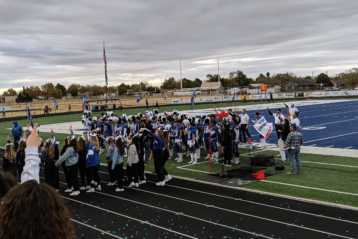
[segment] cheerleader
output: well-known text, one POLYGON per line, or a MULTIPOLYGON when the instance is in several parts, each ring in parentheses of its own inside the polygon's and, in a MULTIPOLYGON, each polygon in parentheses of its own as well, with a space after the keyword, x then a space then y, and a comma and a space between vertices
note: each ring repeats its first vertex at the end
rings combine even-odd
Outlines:
POLYGON ((138 158, 139 152, 139 137, 140 136, 136 135, 130 140, 124 138, 127 144, 130 144, 128 151, 128 157, 127 161, 126 172, 127 178, 129 182, 129 187, 139 187, 138 180, 138 170, 137 165, 139 161, 139 156, 138 158), (132 180, 132 173, 134 177, 135 178, 133 182, 132 180))
POLYGON ((16 179, 16 172, 17 170, 15 162, 16 154, 13 145, 9 140, 9 136, 7 136, 7 143, 5 146, 5 153, 3 157, 3 164, 2 168, 4 172, 10 172, 16 179))
POLYGON ((123 163, 124 149, 123 142, 120 137, 117 137, 116 139, 116 143, 113 151, 112 164, 111 168, 115 177, 115 178, 117 181, 118 186, 115 190, 116 192, 120 192, 124 191, 123 184, 123 179, 124 175, 123 168, 123 163))
POLYGON ((21 174, 23 170, 23 168, 25 164, 25 156, 26 140, 22 138, 23 139, 20 139, 19 145, 17 150, 16 155, 15 161, 17 170, 20 180, 21 180, 21 174))
POLYGON ((109 186, 114 186, 115 184, 115 177, 114 172, 115 171, 111 170, 112 166, 112 162, 114 150, 114 143, 112 138, 109 138, 107 143, 106 150, 105 158, 107 162, 108 172, 109 173, 111 182, 106 185, 109 186))
MULTIPOLYGON (((167 182, 171 180, 172 178, 168 173, 165 168, 165 164, 169 157, 168 145, 169 143, 169 136, 168 131, 163 130, 163 137, 164 139, 163 144, 164 142, 163 153, 163 169, 165 178, 165 182, 167 182)), ((179 159, 178 162, 180 162, 179 159)), ((182 163, 182 160, 181 161, 182 163)))
POLYGON ((68 173, 68 177, 69 181, 68 184, 73 185, 74 189, 70 195, 71 196, 76 196, 80 194, 79 187, 77 172, 78 164, 78 154, 77 141, 74 135, 72 138, 68 139, 68 147, 63 155, 56 161, 55 165, 57 166, 63 162, 65 162, 65 166, 67 167, 68 173))
POLYGON ((165 186, 165 179, 163 165, 163 157, 164 159, 163 150, 164 141, 163 138, 163 132, 156 129, 154 135, 150 130, 142 128, 141 130, 143 133, 145 129, 146 130, 152 138, 153 142, 153 148, 152 152, 154 158, 155 170, 159 179, 159 182, 155 184, 158 186, 165 186))
MULTIPOLYGON (((64 171, 65 181, 66 181, 68 185, 68 189, 65 190, 65 192, 72 192, 73 188, 72 189, 73 185, 70 184, 70 182, 68 174, 68 170, 64 161, 62 164, 63 173, 64 171)), ((61 150, 60 154, 63 155, 64 155, 66 151, 69 146, 69 141, 70 137, 65 137, 64 140, 63 148, 61 150)))
POLYGON ((53 137, 52 139, 47 139, 45 142, 45 147, 41 155, 41 160, 44 164, 44 166, 45 182, 54 188, 58 190, 58 189, 59 181, 58 183, 59 176, 59 172, 57 167, 55 166, 56 158, 58 159, 59 157, 58 147, 57 146, 57 151, 55 150, 57 145, 57 144, 53 137))
POLYGON ((84 179, 87 179, 87 183, 89 186, 90 182, 89 183, 88 178, 86 175, 86 145, 84 136, 80 136, 78 139, 78 156, 79 154, 78 164, 80 175, 81 181, 81 185, 80 190, 86 190, 86 180, 84 179))
POLYGON ((99 154, 100 148, 98 139, 97 134, 93 133, 92 132, 90 136, 88 133, 88 141, 86 145, 86 167, 88 178, 88 182, 92 183, 85 188, 88 189, 87 193, 91 193, 95 192, 94 186, 97 186, 96 190, 101 191, 101 187, 99 174, 98 172, 100 163, 99 154))

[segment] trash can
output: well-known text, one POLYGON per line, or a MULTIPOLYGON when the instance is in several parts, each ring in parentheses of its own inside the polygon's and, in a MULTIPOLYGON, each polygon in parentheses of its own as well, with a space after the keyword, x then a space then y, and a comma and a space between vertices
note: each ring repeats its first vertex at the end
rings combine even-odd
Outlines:
POLYGON ((92 110, 95 110, 99 108, 96 106, 92 106, 92 110))

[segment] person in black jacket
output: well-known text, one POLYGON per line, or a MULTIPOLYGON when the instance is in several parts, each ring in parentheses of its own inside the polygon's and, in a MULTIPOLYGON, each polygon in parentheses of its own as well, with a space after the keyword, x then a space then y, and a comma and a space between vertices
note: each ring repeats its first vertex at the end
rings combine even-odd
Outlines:
POLYGON ((230 132, 230 126, 228 123, 224 123, 223 126, 223 134, 222 145, 224 148, 224 163, 225 165, 229 165, 231 164, 232 152, 231 148, 232 142, 230 132))
POLYGON ((83 136, 82 136, 78 138, 78 153, 79 157, 78 162, 79 169, 81 181, 81 185, 80 190, 86 190, 86 180, 84 179, 87 179, 87 185, 90 185, 90 182, 88 182, 88 178, 86 174, 86 155, 85 140, 83 136))
POLYGON ((15 178, 16 176, 17 170, 15 162, 16 154, 13 145, 9 140, 9 136, 7 136, 7 143, 5 146, 5 153, 3 157, 3 164, 2 168, 4 172, 8 172, 12 173, 15 178))
MULTIPOLYGON (((283 142, 285 145, 285 142, 289 133, 290 133, 290 125, 289 121, 285 116, 284 122, 284 126, 283 124, 282 130, 279 130, 279 133, 281 133, 283 142)), ((289 161, 288 158, 288 150, 285 150, 285 161, 289 161)))

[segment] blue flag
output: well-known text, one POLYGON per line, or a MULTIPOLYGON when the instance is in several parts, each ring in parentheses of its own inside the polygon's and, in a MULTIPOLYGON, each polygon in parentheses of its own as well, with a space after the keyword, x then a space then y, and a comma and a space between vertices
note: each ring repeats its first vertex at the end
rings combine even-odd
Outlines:
POLYGON ((232 103, 234 101, 235 97, 235 95, 232 99, 232 103))
POLYGON ((56 99, 54 99, 54 103, 57 111, 58 108, 58 105, 56 99))
POLYGON ((164 98, 164 100, 166 100, 168 96, 167 91, 164 98))
POLYGON ((25 100, 25 112, 29 111, 28 110, 27 100, 25 100))
POLYGON ((196 89, 193 93, 192 97, 191 98, 191 110, 194 110, 194 98, 196 98, 196 91, 199 89, 196 89))
POLYGON ((32 119, 30 112, 30 111, 27 107, 27 115, 28 113, 27 118, 29 120, 31 120, 31 124, 32 128, 34 127, 32 119))
POLYGON ((82 100, 85 105, 86 105, 87 107, 88 103, 87 99, 83 96, 82 95, 82 100))
POLYGON ((111 103, 113 103, 112 96, 110 96, 111 103))
POLYGON ((137 103, 141 100, 139 94, 137 94, 137 103))

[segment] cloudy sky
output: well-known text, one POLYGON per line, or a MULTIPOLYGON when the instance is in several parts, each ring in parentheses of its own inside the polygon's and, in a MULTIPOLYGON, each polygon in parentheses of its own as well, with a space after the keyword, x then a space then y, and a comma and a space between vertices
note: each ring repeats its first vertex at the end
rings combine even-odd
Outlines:
POLYGON ((179 59, 182 59, 182 76, 190 79, 199 78, 204 79, 206 74, 217 74, 217 58, 220 58, 220 74, 226 76, 232 71, 240 69, 253 78, 268 71, 272 74, 290 71, 301 76, 328 71, 330 76, 353 67, 358 67, 358 11, 358 0, 312 0, 308 1, 284 0, 182 0, 178 1, 162 0, 104 0, 100 1, 86 0, 20 0, 14 1, 0 0, 0 92, 10 87, 19 88, 23 86, 40 85, 48 82, 61 83, 67 86, 74 82, 81 84, 104 84, 103 41, 105 41, 108 65, 109 85, 117 85, 123 82, 129 84, 145 80, 156 86, 164 79, 170 77, 180 78, 179 59))

